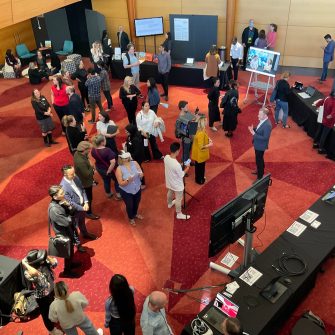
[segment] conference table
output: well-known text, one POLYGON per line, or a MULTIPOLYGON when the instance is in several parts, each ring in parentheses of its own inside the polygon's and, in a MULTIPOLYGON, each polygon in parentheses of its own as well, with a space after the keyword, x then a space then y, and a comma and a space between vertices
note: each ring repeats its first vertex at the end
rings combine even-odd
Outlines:
MULTIPOLYGON (((317 219, 322 224, 316 229, 300 218, 296 220, 307 226, 300 236, 298 237, 286 231, 270 244, 255 260, 251 266, 263 274, 251 287, 239 278, 235 279, 240 287, 233 295, 231 300, 239 306, 239 310, 237 316, 244 328, 244 331, 251 335, 275 335, 293 311, 302 300, 314 286, 317 279, 318 273, 323 263, 330 255, 334 249, 335 245, 334 233, 335 235, 334 215, 335 205, 324 202, 322 197, 309 208, 313 212, 320 214, 317 219), (290 276, 291 283, 285 283, 285 277, 280 277, 280 273, 277 271, 279 258, 285 255, 289 257, 296 255, 300 258, 300 262, 292 257, 289 262, 289 268, 297 271, 303 269, 306 264, 305 273, 295 276, 290 276), (279 281, 287 289, 278 299, 274 304, 260 294, 269 285, 275 281, 279 281)), ((189 323, 182 332, 182 335, 189 335, 193 333, 189 323)), ((213 304, 213 301, 199 313, 200 317, 204 315, 213 304)), ((222 334, 215 329, 212 328, 214 334, 222 334)))
MULTIPOLYGON (((325 97, 320 91, 316 90, 312 97, 304 99, 298 94, 302 91, 292 89, 288 99, 289 107, 289 113, 294 121, 305 130, 310 137, 314 137, 318 125, 317 120, 317 116, 316 107, 312 105, 314 101, 325 97)), ((334 130, 330 133, 325 145, 325 149, 327 153, 327 157, 335 161, 335 128, 332 129, 334 130)))

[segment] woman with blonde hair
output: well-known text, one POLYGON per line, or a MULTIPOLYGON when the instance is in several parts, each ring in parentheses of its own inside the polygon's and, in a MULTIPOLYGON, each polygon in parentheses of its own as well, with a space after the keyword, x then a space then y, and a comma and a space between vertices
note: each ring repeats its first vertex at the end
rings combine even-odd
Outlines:
POLYGON ((206 130, 207 121, 206 117, 203 116, 199 118, 197 131, 194 137, 193 141, 191 158, 195 161, 195 182, 200 185, 204 184, 205 180, 205 165, 210 156, 209 149, 213 144, 212 140, 208 136, 206 130))
POLYGON ((124 106, 127 113, 129 123, 136 124, 136 119, 135 115, 137 108, 138 101, 137 97, 141 94, 140 90, 133 84, 133 80, 131 76, 126 76, 124 80, 124 84, 121 87, 119 91, 119 96, 122 101, 122 103, 124 106))
POLYGON ((84 311, 88 304, 88 300, 86 298, 81 292, 77 291, 70 293, 65 282, 61 281, 55 284, 54 293, 55 291, 55 300, 51 304, 49 310, 49 319, 53 322, 59 322, 59 323, 66 335, 78 335, 77 326, 83 331, 85 335, 102 335, 103 333, 102 329, 100 328, 96 330, 92 323, 85 314, 84 311))

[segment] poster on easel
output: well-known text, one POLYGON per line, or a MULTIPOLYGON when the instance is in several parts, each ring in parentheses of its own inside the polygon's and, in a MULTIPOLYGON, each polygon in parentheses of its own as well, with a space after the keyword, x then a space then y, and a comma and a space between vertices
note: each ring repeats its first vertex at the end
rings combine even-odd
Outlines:
POLYGON ((246 62, 246 70, 271 77, 275 77, 277 71, 279 66, 280 54, 281 53, 270 50, 265 49, 261 49, 254 47, 250 47, 248 51, 246 62))

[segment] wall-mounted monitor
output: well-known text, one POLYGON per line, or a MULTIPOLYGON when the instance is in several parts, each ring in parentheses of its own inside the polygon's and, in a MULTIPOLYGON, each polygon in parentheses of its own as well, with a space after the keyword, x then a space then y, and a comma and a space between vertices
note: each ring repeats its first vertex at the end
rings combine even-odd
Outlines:
POLYGON ((135 19, 134 21, 135 29, 135 33, 136 37, 144 37, 148 36, 161 35, 164 33, 163 18, 164 17, 153 17, 151 18, 147 18, 135 19))
POLYGON ((261 49, 254 47, 250 47, 248 51, 246 68, 248 71, 252 71, 261 74, 273 77, 275 77, 279 64, 280 54, 281 53, 265 49, 261 49))

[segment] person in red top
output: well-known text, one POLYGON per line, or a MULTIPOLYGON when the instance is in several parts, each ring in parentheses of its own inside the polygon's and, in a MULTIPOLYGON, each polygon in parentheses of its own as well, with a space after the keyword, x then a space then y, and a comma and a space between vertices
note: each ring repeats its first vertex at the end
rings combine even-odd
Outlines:
POLYGON ((66 85, 62 82, 62 78, 59 76, 57 76, 53 78, 53 84, 51 88, 51 101, 54 108, 60 121, 62 128, 62 135, 65 135, 65 128, 63 124, 62 123, 62 119, 64 115, 68 115, 69 113, 69 98, 66 92, 66 85))
POLYGON ((316 107, 324 106, 322 122, 319 126, 316 134, 314 138, 313 148, 318 148, 318 154, 326 154, 325 146, 327 138, 334 126, 335 122, 335 92, 333 89, 329 96, 324 99, 319 100, 316 104, 316 107))
POLYGON ((275 48, 277 36, 277 25, 273 23, 271 23, 269 27, 270 29, 268 33, 267 34, 266 41, 267 39, 267 49, 272 50, 276 49, 275 48))

